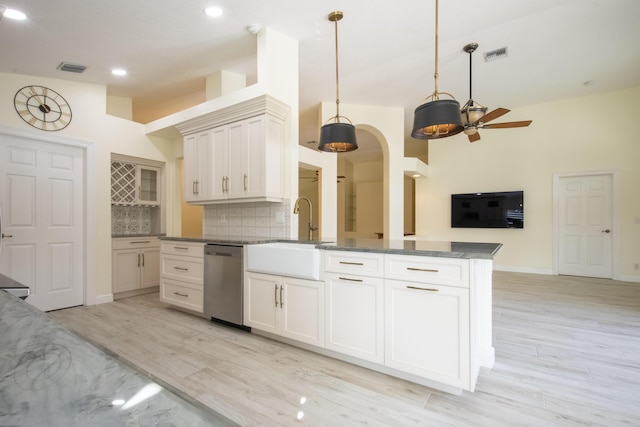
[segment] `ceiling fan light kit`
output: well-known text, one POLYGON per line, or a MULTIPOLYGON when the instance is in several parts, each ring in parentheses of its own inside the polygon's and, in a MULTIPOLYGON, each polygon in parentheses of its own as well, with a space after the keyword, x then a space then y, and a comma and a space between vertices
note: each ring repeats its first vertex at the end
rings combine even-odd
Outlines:
POLYGON ((463 131, 464 127, 460 113, 460 106, 453 96, 444 92, 438 92, 438 0, 435 0, 435 71, 434 75, 435 85, 435 89, 432 95, 428 97, 426 102, 415 109, 414 116, 414 121, 411 136, 417 139, 436 139, 443 138, 455 135, 463 131), (451 96, 452 100, 440 100, 439 94, 444 94, 451 96))
MULTIPOLYGON (((478 47, 478 43, 470 43, 462 47, 464 51, 469 54, 469 99, 462 108, 460 112, 461 117, 464 128, 464 133, 468 136, 469 142, 474 142, 480 140, 480 135, 477 129, 484 128, 488 129, 493 128, 506 128, 523 127, 527 126, 532 122, 531 120, 525 121, 488 124, 488 122, 497 118, 511 111, 503 108, 499 108, 487 113, 488 108, 474 101, 472 95, 472 54, 478 47)), ((503 48, 505 52, 507 48, 503 48)))
POLYGON ((339 109, 338 50, 338 21, 343 18, 343 12, 339 11, 333 11, 328 16, 328 20, 335 23, 335 41, 336 63, 336 115, 327 121, 321 128, 318 150, 328 152, 346 152, 356 150, 358 147, 356 139, 356 135, 355 128, 348 118, 340 116, 339 109), (350 122, 348 124, 340 121, 341 117, 350 122), (327 122, 334 120, 331 124, 327 122))

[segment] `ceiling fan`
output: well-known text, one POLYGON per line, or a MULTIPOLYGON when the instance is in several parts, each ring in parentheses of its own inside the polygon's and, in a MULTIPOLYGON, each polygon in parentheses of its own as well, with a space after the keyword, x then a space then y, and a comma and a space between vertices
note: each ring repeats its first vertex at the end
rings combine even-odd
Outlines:
POLYGON ((480 140, 479 129, 492 129, 507 128, 526 127, 532 122, 531 120, 514 122, 492 123, 487 123, 511 111, 504 108, 499 108, 487 113, 488 108, 474 101, 472 97, 472 54, 478 47, 478 43, 469 43, 463 47, 463 50, 469 54, 469 99, 466 104, 462 107, 461 112, 464 129, 464 133, 467 135, 470 142, 474 142, 480 140))

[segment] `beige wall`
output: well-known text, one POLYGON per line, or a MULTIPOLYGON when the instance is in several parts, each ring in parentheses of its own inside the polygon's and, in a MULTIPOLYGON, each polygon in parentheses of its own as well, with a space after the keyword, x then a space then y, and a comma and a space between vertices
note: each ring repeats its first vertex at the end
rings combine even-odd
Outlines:
MULTIPOLYGON (((20 119, 13 106, 12 100, 16 92, 24 86, 33 84, 49 87, 64 96, 71 106, 73 117, 69 127, 54 133, 57 138, 68 138, 92 143, 95 149, 95 162, 86 166, 96 174, 95 188, 88 188, 89 200, 93 202, 90 208, 95 214, 95 241, 90 249, 95 253, 95 271, 88 271, 87 296, 95 295, 94 301, 86 301, 90 304, 95 303, 95 299, 101 300, 108 299, 111 293, 111 253, 110 158, 112 152, 159 161, 166 163, 165 176, 166 181, 175 179, 174 163, 170 161, 172 149, 170 142, 157 137, 151 138, 146 136, 142 125, 106 114, 106 86, 76 83, 63 80, 50 79, 14 74, 0 73, 0 96, 5 102, 0 103, 0 126, 37 134, 52 134, 51 132, 38 131, 20 119)), ((169 195, 168 204, 176 203, 169 195)), ((170 213, 167 220, 171 221, 170 213)))
POLYGON ((640 263, 640 137, 637 124, 637 101, 640 97, 640 87, 629 90, 564 100, 515 109, 500 121, 533 119, 532 126, 522 129, 498 129, 481 131, 482 139, 470 145, 463 135, 429 143, 430 178, 416 180, 416 234, 436 240, 500 242, 504 244, 495 260, 495 268, 544 273, 553 273, 553 198, 552 187, 554 174, 593 171, 618 171, 620 176, 619 239, 619 279, 640 282, 640 272, 634 268, 634 263, 640 263), (498 191, 502 190, 525 190, 525 228, 521 230, 513 229, 450 229, 450 193, 498 191))

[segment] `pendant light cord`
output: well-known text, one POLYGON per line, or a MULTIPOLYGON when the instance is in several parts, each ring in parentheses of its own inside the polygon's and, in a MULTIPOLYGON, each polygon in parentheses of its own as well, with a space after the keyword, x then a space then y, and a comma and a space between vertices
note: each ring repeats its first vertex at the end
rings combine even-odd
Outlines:
POLYGON ((340 118, 339 107, 339 83, 338 60, 338 22, 339 18, 334 20, 335 28, 335 41, 336 63, 336 120, 339 124, 340 121, 339 116, 340 118))
POLYGON ((438 37, 438 14, 439 16, 438 0, 435 0, 435 39, 435 71, 434 76, 435 84, 434 99, 439 99, 438 94, 438 37))

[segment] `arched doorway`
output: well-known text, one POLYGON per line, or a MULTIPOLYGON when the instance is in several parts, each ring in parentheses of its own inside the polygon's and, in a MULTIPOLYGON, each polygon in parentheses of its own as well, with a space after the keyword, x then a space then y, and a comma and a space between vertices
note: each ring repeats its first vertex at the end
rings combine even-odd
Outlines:
POLYGON ((381 237, 384 232, 384 177, 385 173, 383 149, 381 143, 374 134, 365 129, 358 128, 356 134, 359 148, 351 152, 338 154, 338 199, 337 203, 338 231, 338 238, 368 238, 372 239, 381 237))

